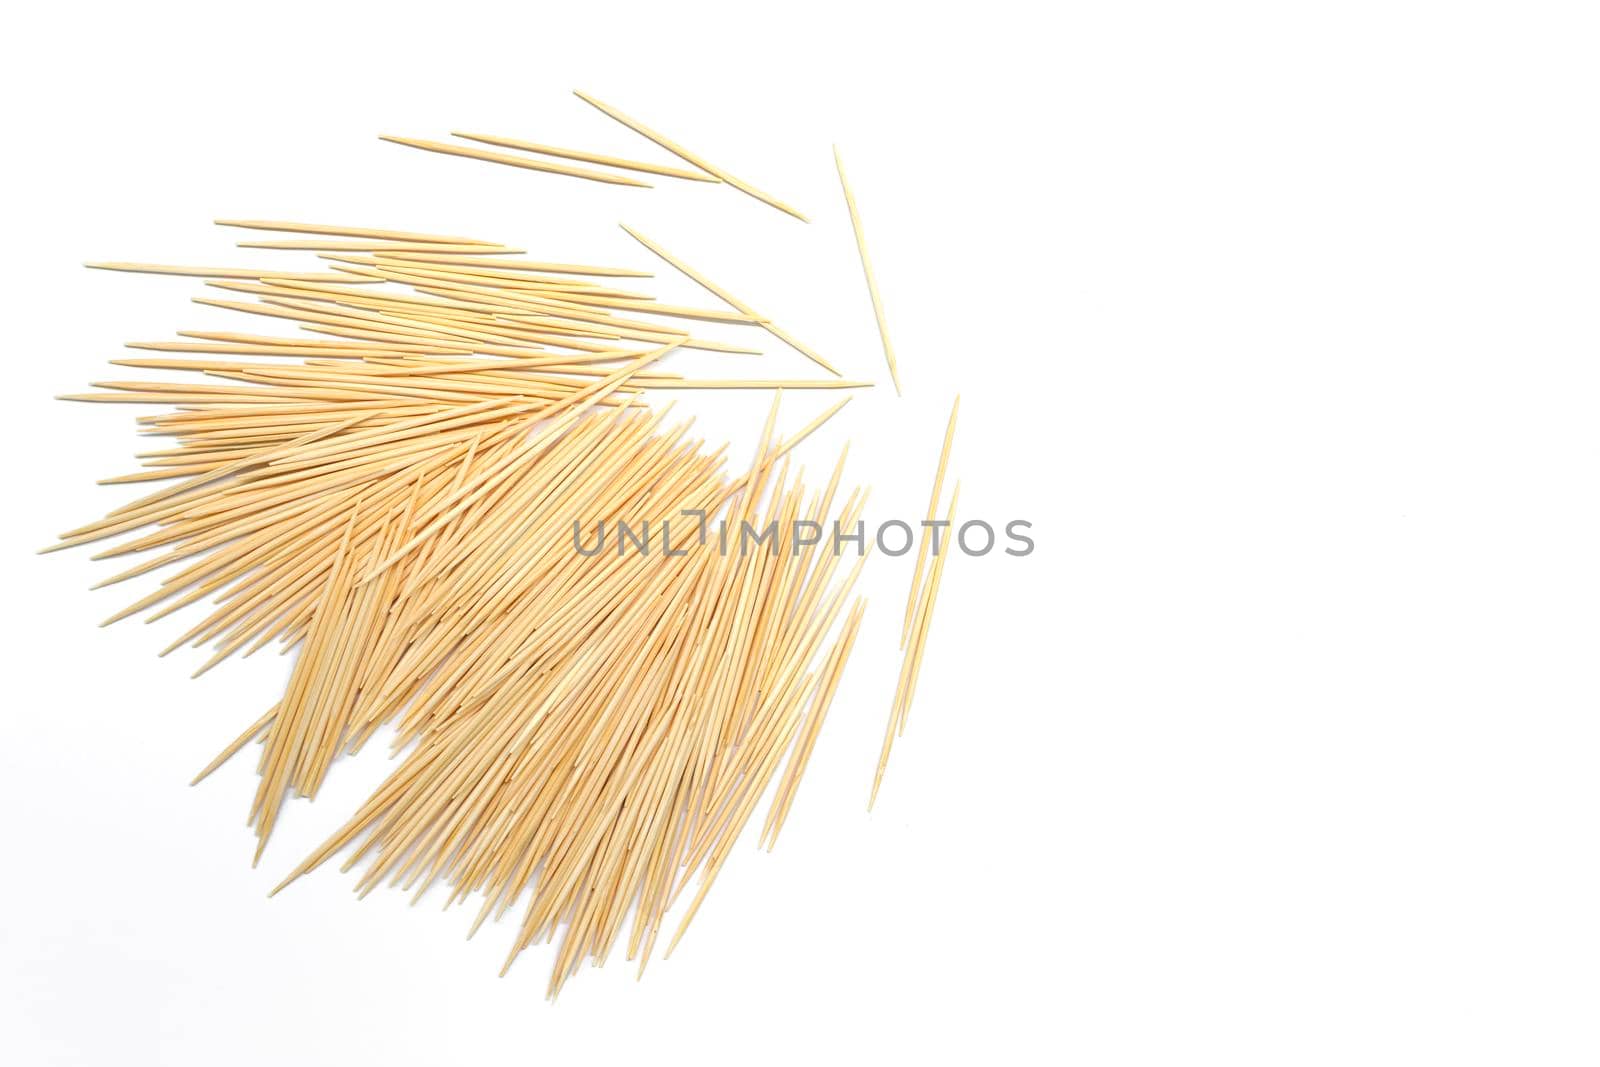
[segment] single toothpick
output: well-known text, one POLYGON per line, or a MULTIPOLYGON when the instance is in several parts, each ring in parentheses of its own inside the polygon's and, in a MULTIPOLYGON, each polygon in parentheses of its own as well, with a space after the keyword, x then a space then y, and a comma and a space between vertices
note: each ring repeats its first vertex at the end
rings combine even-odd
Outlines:
POLYGON ((381 281, 381 279, 322 272, 274 272, 245 268, 186 266, 125 262, 86 262, 83 266, 94 269, 139 273, 208 278, 230 278, 260 280, 285 280, 318 281, 333 284, 368 284, 381 281))
POLYGON ((942 484, 945 474, 955 431, 960 398, 957 394, 950 414, 927 510, 926 521, 919 540, 918 552, 908 596, 899 646, 904 649, 910 634, 916 599, 927 555, 932 526, 937 514, 938 503, 942 493, 942 484))
POLYGON ((271 220, 216 219, 214 225, 251 229, 335 237, 365 238, 392 241, 455 245, 492 245, 496 243, 467 237, 435 235, 413 232, 340 225, 271 220))
POLYGON ((686 276, 737 310, 753 318, 770 333, 836 376, 840 373, 831 363, 744 303, 674 256, 661 246, 625 224, 621 224, 622 229, 654 254, 686 276))
MULTIPOLYGON (((931 575, 918 600, 911 644, 904 652, 900 674, 886 727, 885 734, 869 797, 868 812, 872 810, 882 782, 895 738, 903 733, 934 605, 946 560, 953 552, 954 535, 936 555, 931 575)), ((947 515, 947 529, 953 531, 960 486, 958 481, 954 488, 947 515)))
POLYGON ((718 183, 720 179, 708 173, 692 171, 651 163, 569 149, 495 135, 452 131, 454 137, 540 154, 618 168, 700 182, 718 183))
POLYGON ((245 248, 275 250, 299 250, 345 252, 401 252, 405 251, 488 255, 520 253, 524 250, 493 244, 474 244, 452 245, 421 242, 391 242, 369 239, 335 240, 302 240, 293 240, 236 242, 238 247, 245 248))
POLYGON ((435 141, 384 135, 379 139, 393 143, 437 153, 453 155, 526 169, 569 176, 604 183, 644 188, 650 188, 650 184, 626 176, 538 161, 526 158, 435 141))
POLYGON ((583 92, 574 90, 575 95, 607 115, 707 173, 743 192, 804 222, 811 220, 789 205, 720 169, 648 127, 611 106, 583 92))
POLYGON ((902 395, 894 351, 888 335, 884 313, 865 240, 858 210, 846 176, 839 151, 835 145, 834 155, 840 180, 854 232, 860 258, 863 268, 885 356, 897 396, 902 395))

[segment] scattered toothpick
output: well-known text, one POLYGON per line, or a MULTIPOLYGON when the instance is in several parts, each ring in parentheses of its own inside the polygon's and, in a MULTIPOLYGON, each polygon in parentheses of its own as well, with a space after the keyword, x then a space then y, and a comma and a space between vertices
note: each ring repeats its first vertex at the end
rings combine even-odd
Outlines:
POLYGON ((643 188, 650 188, 648 183, 621 175, 545 162, 528 158, 435 141, 383 135, 380 140, 442 154, 447 154, 531 170, 574 177, 597 182, 643 188))
POLYGON ((648 127, 611 106, 585 93, 575 90, 575 95, 607 115, 707 173, 741 191, 804 222, 809 222, 806 216, 787 204, 720 169, 648 127))
POLYGON ((872 268, 856 203, 847 179, 839 152, 835 146, 834 153, 836 165, 851 221, 877 324, 886 360, 897 395, 901 395, 901 389, 894 352, 888 334, 881 300, 872 268))

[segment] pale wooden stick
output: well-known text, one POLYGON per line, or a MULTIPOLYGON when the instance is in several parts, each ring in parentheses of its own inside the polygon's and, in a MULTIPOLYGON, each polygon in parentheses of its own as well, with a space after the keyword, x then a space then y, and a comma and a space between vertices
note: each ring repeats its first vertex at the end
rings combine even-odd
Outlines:
POLYGON ((835 161, 854 233, 886 359, 897 396, 901 395, 901 389, 894 352, 887 331, 885 318, 855 201, 847 180, 839 152, 836 146, 834 150, 835 161))
POLYGON ((350 252, 433 252, 476 255, 496 255, 520 253, 525 250, 496 244, 466 244, 458 245, 430 244, 423 242, 386 242, 362 239, 344 240, 293 240, 237 242, 237 247, 257 249, 350 252))
POLYGON ((662 247, 626 225, 621 225, 624 231, 664 261, 738 311, 751 317, 776 337, 834 375, 841 373, 822 357, 745 304, 669 253, 662 247))
POLYGON ((865 597, 857 599, 836 644, 830 654, 818 685, 813 706, 774 800, 758 846, 763 843, 769 852, 774 847, 788 815, 818 736, 830 709, 846 662, 851 653, 866 605, 865 597))
MULTIPOLYGON (((177 331, 179 336, 208 341, 237 344, 271 346, 275 345, 299 348, 322 348, 332 350, 363 349, 375 352, 402 352, 410 354, 444 354, 469 352, 471 347, 465 345, 435 344, 416 344, 357 341, 353 340, 325 341, 300 337, 281 337, 224 331, 177 331)), ((197 348, 173 347, 175 343, 161 342, 127 342, 126 347, 168 350, 206 350, 197 348)))
POLYGON ((804 222, 810 221, 797 210, 705 161, 682 147, 612 107, 580 91, 575 90, 575 95, 604 113, 693 165, 747 194, 772 206, 804 222))
POLYGON ((805 380, 801 379, 779 380, 696 379, 685 379, 681 381, 650 382, 650 388, 723 389, 843 389, 870 388, 874 386, 872 382, 842 380, 805 380))
POLYGON ((852 398, 847 397, 832 406, 776 449, 774 453, 774 458, 784 455, 793 449, 802 441, 841 410, 852 398))
POLYGON ((487 259, 474 256, 420 251, 402 252, 386 249, 377 259, 386 259, 468 266, 475 268, 491 268, 565 274, 620 277, 652 277, 652 273, 622 268, 543 262, 515 259, 487 259))
MULTIPOLYGON (((926 516, 927 523, 931 524, 937 516, 938 502, 942 494, 942 484, 948 461, 955 431, 960 399, 959 393, 953 403, 941 449, 926 516)), ((917 557, 908 596, 900 642, 901 649, 905 648, 911 629, 912 619, 931 534, 931 528, 925 525, 920 537, 917 557)), ((952 530, 949 536, 955 536, 952 530)))
MULTIPOLYGON (((920 597, 914 627, 914 639, 903 655, 901 670, 869 796, 868 811, 872 810, 882 782, 894 741, 903 731, 931 616, 945 562, 953 550, 953 537, 937 555, 929 580, 920 597)), ((947 517, 947 528, 953 531, 960 486, 958 481, 954 488, 947 517)))
MULTIPOLYGON (((922 663, 924 651, 945 563, 949 556, 955 554, 953 541, 936 558, 926 593, 915 641, 914 652, 901 705, 897 733, 903 734, 908 717, 922 663)), ((958 481, 953 489, 948 516, 948 528, 953 532, 955 528, 956 507, 959 496, 960 485, 958 481)))
POLYGON ((216 219, 214 225, 261 230, 328 236, 377 239, 393 241, 454 245, 494 245, 495 243, 467 237, 434 235, 415 232, 271 220, 216 219))
POLYGON ((184 266, 121 262, 86 262, 83 266, 95 269, 154 274, 210 278, 264 279, 315 281, 331 283, 358 284, 376 282, 381 280, 337 273, 305 272, 277 272, 243 268, 184 266))
POLYGON ((227 746, 191 780, 190 785, 196 785, 225 763, 251 740, 261 735, 272 721, 279 707, 275 705, 271 709, 227 746))
POLYGON ((540 154, 618 168, 701 182, 720 182, 719 178, 706 173, 689 171, 673 167, 563 148, 494 135, 452 131, 451 135, 460 138, 540 154))
POLYGON ((510 155, 439 142, 384 135, 380 139, 393 143, 433 152, 492 162, 524 169, 569 176, 603 183, 645 188, 650 188, 649 184, 625 176, 543 162, 510 155))

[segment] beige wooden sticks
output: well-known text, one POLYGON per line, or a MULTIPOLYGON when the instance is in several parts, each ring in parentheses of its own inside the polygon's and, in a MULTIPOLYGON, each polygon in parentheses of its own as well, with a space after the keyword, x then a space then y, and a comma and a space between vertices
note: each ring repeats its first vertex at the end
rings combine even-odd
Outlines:
MULTIPOLYGON (((68 400, 139 404, 137 467, 102 479, 140 494, 100 518, 63 531, 46 551, 87 546, 112 566, 96 587, 136 588, 102 624, 189 614, 162 655, 194 654, 196 675, 270 648, 296 656, 285 686, 234 712, 221 751, 194 779, 253 747, 257 780, 247 808, 255 863, 275 860, 269 845, 294 800, 316 798, 336 764, 383 735, 398 756, 389 775, 322 845, 289 869, 278 890, 339 855, 362 896, 385 885, 476 907, 468 932, 509 914, 506 966, 535 944, 551 942, 550 997, 587 961, 600 966, 617 949, 639 968, 678 947, 768 794, 757 846, 771 849, 788 820, 862 628, 866 600, 854 597, 872 542, 802 536, 802 531, 858 527, 869 491, 844 484, 845 452, 822 484, 809 482, 795 450, 849 402, 849 394, 798 430, 779 417, 785 391, 868 388, 635 229, 624 231, 729 308, 663 303, 634 267, 589 265, 551 248, 542 259, 483 238, 338 223, 226 217, 215 224, 243 231, 244 264, 215 267, 106 261, 91 268, 202 279, 195 314, 251 316, 255 331, 180 329, 175 340, 134 341, 120 371, 68 400), (774 394, 752 454, 735 462, 660 394, 708 390, 765 390, 774 394), (820 379, 686 374, 683 353, 760 354, 746 345, 769 333, 832 375, 820 379), (310 253, 306 271, 252 266, 257 250, 310 253)), ((650 188, 639 175, 729 185, 798 219, 801 213, 595 98, 578 97, 686 162, 676 167, 483 133, 454 133, 472 145, 384 136, 406 147, 615 186, 650 188)), ((958 483, 940 536, 924 526, 902 623, 900 670, 869 802, 875 802, 894 742, 906 728, 955 531, 958 483)), ((834 157, 896 394, 901 386, 858 210, 836 149, 834 157)), ((951 407, 926 519, 939 515, 958 415, 951 407)))
POLYGON ((97 559, 122 561, 101 586, 156 579, 105 621, 195 613, 164 654, 202 648, 196 675, 269 647, 298 653, 286 688, 239 712, 232 739, 196 780, 256 742, 258 782, 248 808, 259 863, 293 799, 315 797, 336 763, 388 729, 407 754, 342 829, 291 872, 285 884, 348 847, 361 894, 385 884, 480 904, 474 924, 521 908, 506 963, 536 942, 559 939, 546 992, 553 997, 584 960, 600 963, 621 943, 642 971, 674 914, 670 953, 702 905, 771 782, 779 785, 760 832, 770 848, 788 816, 860 628, 863 603, 844 610, 868 557, 841 568, 841 553, 800 539, 798 522, 856 524, 867 494, 840 490, 843 455, 825 487, 812 492, 790 454, 847 401, 785 437, 777 399, 787 388, 852 388, 868 382, 686 378, 662 367, 708 321, 724 329, 764 326, 753 313, 674 307, 554 272, 564 265, 507 259, 490 268, 456 238, 296 223, 250 222, 250 227, 337 237, 380 247, 345 280, 242 268, 207 269, 206 308, 300 327, 289 335, 183 330, 184 340, 132 343, 150 355, 116 362, 181 378, 104 381, 74 399, 164 405, 137 420, 141 433, 171 440, 140 454, 140 469, 105 481, 161 484, 99 519, 62 532, 54 549, 97 544, 97 559), (738 469, 644 394, 666 388, 766 388, 776 393, 753 457, 738 469), (746 530, 771 531, 750 550, 736 542, 746 530))

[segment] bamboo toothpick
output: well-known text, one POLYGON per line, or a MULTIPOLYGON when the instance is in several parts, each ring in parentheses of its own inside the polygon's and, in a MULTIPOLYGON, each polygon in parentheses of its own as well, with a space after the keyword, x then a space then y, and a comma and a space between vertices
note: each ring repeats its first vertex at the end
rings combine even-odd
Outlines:
POLYGON ((885 318, 869 256, 857 207, 847 179, 839 152, 835 145, 834 154, 837 169, 850 217, 886 360, 897 395, 901 395, 901 389, 894 352, 888 335, 885 318))
POLYGON ((901 700, 896 732, 903 736, 921 667, 946 560, 954 553, 955 523, 960 487, 959 480, 954 487, 947 516, 947 527, 952 533, 952 542, 947 544, 945 550, 937 555, 923 599, 915 629, 910 666, 901 700))
POLYGON ((904 649, 910 634, 912 619, 923 570, 926 560, 933 523, 937 515, 938 504, 955 431, 960 398, 958 393, 953 403, 942 445, 926 515, 926 522, 919 538, 918 552, 908 595, 899 647, 904 649))
POLYGON ((852 650, 867 601, 862 598, 857 600, 838 640, 824 665, 823 674, 818 684, 813 705, 772 806, 757 847, 764 844, 768 852, 772 850, 783 827, 808 763, 818 735, 830 710, 844 667, 852 650))
POLYGON ((455 245, 494 245, 495 243, 467 237, 434 235, 422 233, 340 225, 270 220, 216 219, 214 225, 270 231, 297 233, 325 236, 374 239, 392 241, 455 245))
POLYGON ((953 552, 954 523, 960 488, 958 481, 953 490, 947 517, 947 529, 952 530, 952 541, 947 541, 942 551, 937 553, 929 580, 917 599, 917 609, 913 626, 913 640, 903 655, 901 668, 869 797, 868 812, 872 810, 882 782, 895 738, 903 733, 933 609, 946 560, 953 552))
POLYGON ((700 182, 717 183, 720 179, 708 173, 690 171, 662 165, 563 148, 495 135, 452 131, 454 137, 560 158, 700 182))
POLYGON ((425 251, 400 251, 385 249, 375 258, 408 262, 445 264, 469 267, 481 272, 489 269, 600 276, 646 278, 654 276, 649 272, 622 268, 513 259, 486 258, 425 251))
POLYGON ((514 254, 524 250, 493 244, 469 244, 455 245, 420 242, 390 242, 366 239, 342 240, 290 240, 273 241, 238 241, 236 247, 273 250, 298 250, 344 252, 415 252, 467 254, 479 256, 514 254))
POLYGON ((569 176, 602 183, 643 188, 651 188, 648 183, 616 174, 543 162, 526 158, 435 141, 383 135, 380 140, 433 152, 492 162, 524 169, 569 176))
POLYGON ((680 382, 664 381, 651 383, 651 388, 737 389, 852 389, 873 387, 873 382, 820 379, 814 380, 798 379, 776 380, 704 379, 686 379, 680 382))
POLYGON ((184 266, 122 262, 85 262, 87 268, 126 272, 212 278, 266 279, 316 281, 338 284, 364 284, 380 281, 380 279, 319 272, 276 272, 244 268, 184 266))
POLYGON ((583 92, 574 90, 575 95, 607 115, 707 173, 741 191, 804 222, 809 222, 806 216, 783 202, 716 167, 641 123, 607 104, 583 92))
POLYGON ((782 341, 836 376, 840 373, 832 364, 751 308, 668 252, 662 247, 626 225, 621 224, 623 230, 658 257, 738 311, 758 320, 760 325, 782 341))

